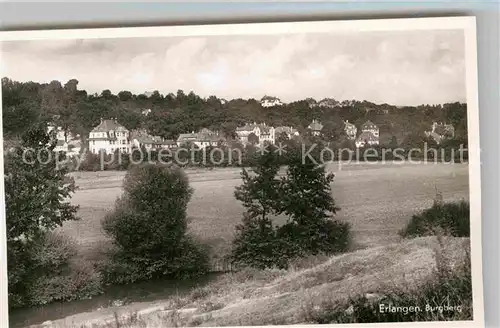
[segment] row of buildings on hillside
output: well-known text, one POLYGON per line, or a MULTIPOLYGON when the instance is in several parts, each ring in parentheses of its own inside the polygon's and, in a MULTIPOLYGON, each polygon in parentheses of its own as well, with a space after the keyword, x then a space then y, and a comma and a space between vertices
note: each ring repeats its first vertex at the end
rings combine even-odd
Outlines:
MULTIPOLYGON (((358 131, 357 127, 353 124, 346 120, 344 123, 344 130, 348 139, 356 141, 355 142, 356 147, 362 147, 366 145, 379 145, 379 129, 373 122, 369 121, 365 122, 361 127, 361 132, 358 136, 358 131)), ((323 132, 323 125, 319 121, 315 119, 308 127, 308 128, 313 136, 321 136, 323 132)))
MULTIPOLYGON (((88 138, 89 150, 93 153, 105 152, 110 153, 117 151, 124 153, 130 153, 133 147, 151 149, 173 149, 188 144, 193 144, 200 148, 227 144, 226 137, 217 131, 212 131, 205 128, 197 132, 185 133, 180 134, 176 140, 170 140, 148 134, 146 130, 136 130, 130 131, 118 123, 116 119, 101 120, 100 124, 91 131, 88 138)), ((238 140, 244 145, 251 143, 256 144, 270 143, 275 144, 279 136, 285 134, 287 138, 291 139, 300 135, 296 128, 289 126, 274 127, 266 124, 253 122, 237 128, 235 132, 238 140)), ((344 130, 348 138, 354 141, 357 148, 367 145, 378 145, 380 137, 379 127, 370 120, 361 125, 359 134, 356 125, 344 120, 344 130)), ((449 136, 454 137, 454 130, 452 125, 434 123, 431 131, 427 133, 439 142, 449 136)), ((312 136, 322 136, 324 126, 315 118, 307 128, 312 136)))
MULTIPOLYGON (((143 130, 139 130, 129 131, 115 119, 108 120, 102 120, 89 134, 88 139, 90 152, 97 154, 101 151, 108 153, 113 153, 117 151, 124 153, 129 153, 135 147, 139 148, 143 147, 147 149, 157 149, 161 148, 173 149, 188 144, 193 144, 200 148, 204 148, 210 146, 215 146, 227 143, 226 137, 217 131, 212 131, 205 128, 197 132, 183 133, 178 136, 177 140, 172 140, 164 139, 158 136, 152 136, 143 130)), ((254 122, 237 128, 235 132, 238 140, 244 145, 251 143, 260 144, 269 143, 274 144, 276 141, 276 137, 284 133, 289 138, 299 135, 298 129, 288 126, 282 126, 275 128, 264 123, 258 123, 254 122), (256 140, 251 140, 253 136, 256 140)))

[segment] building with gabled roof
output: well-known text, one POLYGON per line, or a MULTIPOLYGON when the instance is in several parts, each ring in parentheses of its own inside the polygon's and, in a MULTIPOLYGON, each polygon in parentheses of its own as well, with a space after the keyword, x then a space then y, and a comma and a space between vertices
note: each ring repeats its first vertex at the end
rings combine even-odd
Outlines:
POLYGON ((102 151, 108 154, 112 154, 116 151, 123 153, 130 153, 131 148, 129 131, 125 127, 118 123, 116 118, 103 120, 102 117, 100 124, 93 128, 88 137, 90 151, 96 154, 102 151))
POLYGON ((68 152, 68 143, 66 141, 62 140, 57 140, 56 143, 54 150, 56 152, 68 152))
POLYGON ((374 136, 378 138, 379 136, 379 127, 369 120, 368 119, 361 127, 361 131, 364 132, 371 132, 374 136))
POLYGON ((290 126, 282 126, 275 128, 275 136, 277 136, 277 137, 284 133, 287 135, 288 139, 290 139, 295 136, 299 136, 300 135, 298 130, 290 126))
POLYGON ((362 132, 356 139, 355 143, 357 148, 362 147, 368 145, 378 145, 379 143, 379 128, 374 123, 369 120, 368 120, 361 126, 361 130, 362 132))
POLYGON ((275 128, 264 123, 257 124, 255 121, 253 124, 248 124, 248 123, 241 127, 236 127, 236 134, 240 140, 244 145, 248 143, 248 136, 253 133, 259 138, 259 144, 262 144, 266 142, 273 144, 275 143, 275 128))
POLYGON ((321 135, 321 132, 323 128, 323 126, 318 120, 314 119, 313 120, 309 126, 307 128, 312 132, 310 133, 314 136, 318 136, 321 135))
POLYGON ((203 129, 198 132, 184 133, 179 135, 177 141, 177 146, 182 147, 180 146, 185 146, 188 144, 193 144, 200 148, 205 148, 211 146, 216 146, 220 144, 225 142, 225 138, 215 132, 211 131, 208 129, 203 129))

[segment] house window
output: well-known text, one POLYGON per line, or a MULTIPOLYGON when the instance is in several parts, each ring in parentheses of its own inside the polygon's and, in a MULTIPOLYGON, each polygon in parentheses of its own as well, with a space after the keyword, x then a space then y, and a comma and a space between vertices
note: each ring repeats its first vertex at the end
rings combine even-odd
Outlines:
POLYGON ((92 141, 93 145, 95 145, 95 141, 96 140, 92 141))
POLYGON ((122 140, 122 144, 126 144, 125 140, 122 140))

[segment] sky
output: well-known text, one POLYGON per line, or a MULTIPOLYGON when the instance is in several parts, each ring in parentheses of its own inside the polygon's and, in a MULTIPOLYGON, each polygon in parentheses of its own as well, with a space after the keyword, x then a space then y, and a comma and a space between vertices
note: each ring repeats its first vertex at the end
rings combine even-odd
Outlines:
POLYGON ((463 30, 421 30, 417 31, 324 33, 308 34, 220 36, 106 39, 15 41, 2 42, 2 75, 18 81, 33 81, 43 83, 58 80, 62 83, 74 78, 79 81, 78 88, 94 94, 109 88, 114 94, 124 90, 139 93, 157 90, 165 94, 181 89, 186 92, 193 91, 204 98, 213 95, 224 99, 245 98, 260 98, 265 95, 276 96, 286 103, 311 97, 320 100, 327 97, 339 100, 364 100, 401 106, 466 101, 465 84, 465 55, 463 30))

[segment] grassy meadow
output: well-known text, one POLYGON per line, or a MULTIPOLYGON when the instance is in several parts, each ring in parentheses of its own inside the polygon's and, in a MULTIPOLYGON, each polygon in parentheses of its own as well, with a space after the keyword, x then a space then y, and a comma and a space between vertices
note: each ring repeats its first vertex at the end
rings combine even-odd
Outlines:
MULTIPOLYGON (((371 302, 391 302, 385 298, 390 295, 404 293, 405 297, 396 301, 409 305, 442 305, 441 300, 449 298, 452 305, 461 307, 461 311, 427 312, 401 314, 398 319, 382 313, 376 318, 366 317, 364 322, 471 320, 472 297, 465 295, 462 289, 467 289, 466 283, 459 291, 444 285, 436 276, 439 269, 444 267, 458 277, 464 277, 461 272, 469 251, 469 238, 443 237, 429 236, 329 257, 313 257, 306 259, 286 270, 246 270, 221 276, 204 287, 195 288, 187 295, 172 296, 168 298, 147 303, 141 302, 109 307, 97 311, 81 313, 50 322, 50 327, 103 328, 187 327, 198 326, 208 327, 221 326, 236 326, 335 323, 360 323, 359 319, 373 311, 353 314, 352 300, 364 296, 371 302), (444 290, 436 292, 442 285, 444 290)), ((32 328, 42 328, 46 326, 40 325, 32 328)), ((471 280, 466 271, 465 278, 471 280)))
MULTIPOLYGON (((404 227, 413 214, 431 206, 437 189, 443 194, 444 201, 468 199, 468 164, 458 164, 362 163, 331 163, 328 169, 336 175, 331 189, 335 200, 341 208, 337 217, 351 223, 354 236, 355 247, 359 249, 386 245, 399 241, 398 231, 404 227)), ((234 168, 209 170, 186 170, 194 193, 188 207, 189 225, 190 232, 212 247, 212 256, 215 258, 224 256, 229 252, 234 233, 234 227, 241 221, 243 208, 233 195, 235 187, 241 184, 240 169, 234 168)), ((65 223, 61 229, 76 239, 81 246, 81 255, 88 260, 99 259, 109 242, 101 229, 100 221, 113 206, 116 199, 122 192, 121 186, 125 172, 105 171, 101 172, 77 172, 73 174, 79 189, 72 198, 73 203, 80 205, 79 214, 81 221, 65 223)), ((284 222, 283 216, 275 218, 277 224, 284 222)))

